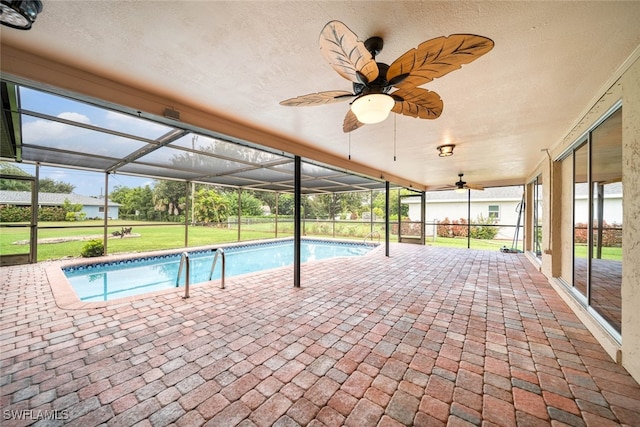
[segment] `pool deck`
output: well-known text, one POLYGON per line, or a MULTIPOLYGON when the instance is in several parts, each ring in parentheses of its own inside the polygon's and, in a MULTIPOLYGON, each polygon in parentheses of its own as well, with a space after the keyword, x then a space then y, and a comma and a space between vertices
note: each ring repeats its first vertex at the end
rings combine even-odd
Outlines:
POLYGON ((381 246, 362 258, 343 258, 310 263, 302 266, 302 288, 292 288, 292 267, 227 278, 226 289, 220 289, 218 281, 191 287, 189 299, 182 299, 182 291, 164 291, 132 300, 110 302, 99 307, 59 308, 53 295, 46 270, 60 262, 0 268, 0 387, 3 426, 43 425, 110 426, 324 426, 514 426, 640 426, 640 385, 611 359, 533 265, 521 254, 394 244, 387 259, 381 246), (57 420, 34 420, 55 414, 57 420))

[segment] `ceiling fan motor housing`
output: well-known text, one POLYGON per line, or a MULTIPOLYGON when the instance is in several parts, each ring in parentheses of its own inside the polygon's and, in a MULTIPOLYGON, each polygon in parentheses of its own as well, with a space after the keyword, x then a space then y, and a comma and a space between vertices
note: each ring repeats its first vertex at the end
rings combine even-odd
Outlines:
POLYGON ((357 73, 360 82, 353 82, 353 88, 354 92, 357 96, 381 93, 386 94, 391 90, 392 86, 388 81, 386 77, 389 67, 390 66, 384 63, 376 62, 379 72, 377 78, 371 82, 367 82, 365 77, 357 73))
POLYGON ((367 39, 364 43, 365 48, 370 52, 374 59, 380 53, 383 48, 384 42, 383 44, 383 39, 380 37, 375 36, 367 39))

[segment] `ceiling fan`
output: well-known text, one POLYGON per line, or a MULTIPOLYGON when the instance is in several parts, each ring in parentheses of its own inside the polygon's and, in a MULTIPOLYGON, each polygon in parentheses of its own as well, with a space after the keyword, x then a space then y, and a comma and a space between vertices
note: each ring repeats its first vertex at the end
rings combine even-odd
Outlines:
POLYGON ((470 184, 465 181, 461 180, 464 174, 459 172, 458 177, 459 175, 459 179, 458 181, 454 183, 454 190, 461 190, 463 191, 467 189, 478 190, 484 190, 484 189, 481 185, 475 184, 470 184))
POLYGON ((468 189, 475 190, 480 190, 480 191, 484 190, 484 187, 480 185, 467 183, 466 181, 463 181, 463 173, 458 173, 459 180, 451 185, 447 185, 433 188, 430 189, 434 191, 449 190, 454 190, 458 192, 463 192, 468 189))
POLYGON ((353 100, 344 120, 343 131, 347 133, 359 128, 365 124, 382 122, 390 112, 423 119, 436 119, 442 114, 443 103, 438 93, 417 87, 460 68, 490 51, 495 44, 491 39, 474 34, 454 34, 447 37, 440 37, 425 41, 416 48, 411 49, 397 59, 390 65, 375 61, 376 56, 383 49, 383 40, 379 37, 372 37, 363 42, 341 21, 329 21, 321 31, 319 42, 321 53, 337 73, 353 83, 353 92, 338 90, 319 92, 284 100, 280 104, 286 106, 312 106, 353 100))

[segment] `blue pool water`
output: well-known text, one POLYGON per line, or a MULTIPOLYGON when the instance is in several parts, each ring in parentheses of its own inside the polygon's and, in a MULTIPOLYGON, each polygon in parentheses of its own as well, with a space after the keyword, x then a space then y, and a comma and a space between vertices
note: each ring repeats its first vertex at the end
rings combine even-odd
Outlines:
MULTIPOLYGON (((63 272, 78 296, 83 301, 104 301, 166 289, 175 288, 181 253, 167 255, 144 257, 133 259, 84 265, 70 266, 63 268, 63 272)), ((226 260, 226 277, 269 269, 293 264, 293 240, 228 247, 224 249, 226 260)), ((372 249, 374 245, 314 240, 302 240, 301 245, 301 262, 338 257, 363 255, 372 249)), ((190 260, 190 284, 208 281, 213 258, 215 253, 211 251, 188 251, 190 260)), ((219 257, 212 279, 219 279, 221 270, 221 258, 219 257)), ((183 269, 178 286, 185 286, 185 269, 183 269)))

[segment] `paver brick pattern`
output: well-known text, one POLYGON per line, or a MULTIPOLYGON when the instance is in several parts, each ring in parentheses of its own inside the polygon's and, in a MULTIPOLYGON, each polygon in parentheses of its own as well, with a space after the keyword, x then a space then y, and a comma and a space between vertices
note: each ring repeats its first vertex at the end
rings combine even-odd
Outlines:
POLYGON ((520 254, 395 244, 388 259, 380 247, 362 258, 344 258, 308 263, 302 267, 302 288, 292 287, 292 267, 228 278, 226 289, 220 289, 217 282, 192 286, 190 299, 183 299, 180 290, 162 291, 131 302, 112 302, 100 309, 64 310, 57 307, 44 268, 52 263, 1 268, 1 345, 0 349, 2 426, 48 425, 103 426, 359 426, 545 426, 640 426, 640 387, 621 366, 614 363, 526 257, 520 254), (57 410, 58 420, 35 420, 57 410))

